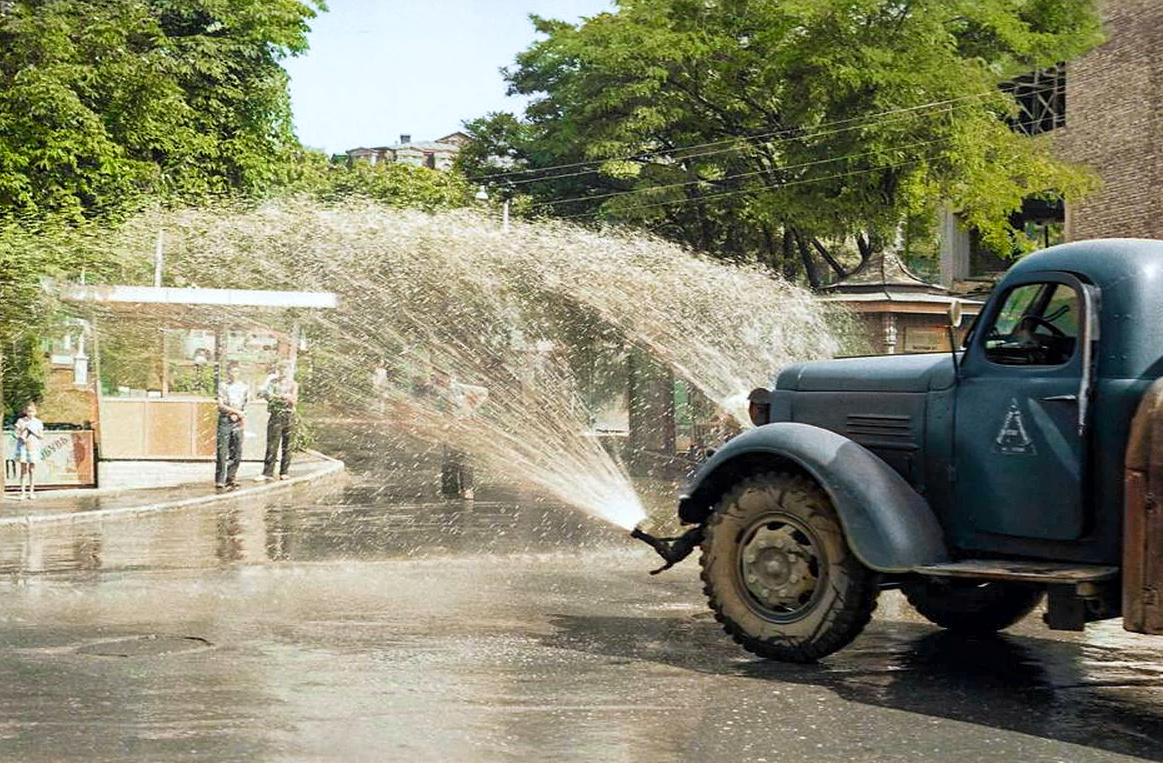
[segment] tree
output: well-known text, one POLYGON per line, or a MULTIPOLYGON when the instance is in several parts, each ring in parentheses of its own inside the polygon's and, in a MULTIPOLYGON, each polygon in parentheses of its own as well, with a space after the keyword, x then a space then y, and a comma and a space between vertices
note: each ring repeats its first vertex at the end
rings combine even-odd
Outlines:
POLYGON ((1032 140, 1010 130, 1005 120, 1017 114, 1015 101, 999 86, 1015 76, 1074 57, 1101 40, 1100 20, 1091 0, 619 0, 617 10, 574 24, 531 17, 544 38, 520 54, 507 74, 511 92, 534 98, 522 119, 498 113, 465 125, 477 144, 463 158, 469 175, 513 182, 551 214, 602 218, 641 225, 704 251, 769 262, 791 276, 802 272, 813 285, 847 272, 835 244, 852 241, 862 258, 894 238, 905 219, 930 212, 939 198, 953 204, 996 250, 1007 251, 1022 242, 1007 220, 1026 197, 1039 194, 1081 194, 1092 183, 1089 174, 1053 159, 1045 140, 1032 140))
POLYGON ((306 50, 307 21, 325 6, 316 0, 17 0, 0 13, 0 213, 61 214, 75 219, 115 211, 140 198, 193 198, 230 192, 265 193, 280 184, 288 155, 299 147, 292 130, 287 78, 279 59, 306 50))
POLYGON ((307 149, 298 154, 282 192, 288 195, 304 195, 326 203, 354 197, 366 198, 393 207, 407 207, 433 211, 464 206, 471 202, 470 187, 460 172, 449 172, 395 162, 372 163, 364 161, 351 161, 344 155, 329 159, 323 152, 307 149))
POLYGON ((39 393, 40 335, 56 309, 39 282, 45 277, 70 278, 86 271, 94 278, 117 265, 98 244, 95 221, 115 222, 143 204, 187 201, 228 194, 263 196, 286 185, 301 147, 293 134, 286 75, 279 60, 306 50, 307 21, 326 6, 319 0, 11 0, 0 4, 0 353, 4 354, 3 378, 8 407, 39 393))

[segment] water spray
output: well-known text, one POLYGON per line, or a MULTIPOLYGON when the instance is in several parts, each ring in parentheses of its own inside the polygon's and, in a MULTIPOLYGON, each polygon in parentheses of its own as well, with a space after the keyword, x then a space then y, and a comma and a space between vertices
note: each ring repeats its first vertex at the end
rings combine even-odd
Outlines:
POLYGON ((165 229, 167 276, 209 286, 293 290, 306 281, 339 295, 341 309, 305 317, 306 328, 316 339, 311 363, 327 372, 315 375, 313 396, 327 410, 383 424, 384 429, 466 453, 497 480, 527 485, 628 531, 653 547, 670 567, 693 552, 703 536, 698 528, 674 538, 657 538, 640 527, 646 512, 627 472, 597 433, 595 411, 608 404, 617 417, 626 373, 622 347, 639 346, 743 422, 748 401, 738 393, 790 362, 828 357, 839 347, 829 328, 828 311, 808 292, 758 266, 737 266, 702 257, 651 236, 594 230, 553 222, 512 222, 507 235, 476 213, 463 210, 432 215, 351 200, 323 206, 304 200, 286 200, 253 208, 205 208, 142 214, 101 239, 113 255, 151 251, 158 229, 165 229), (489 391, 487 404, 465 416, 430 391, 437 370, 489 391), (588 367, 584 381, 576 367, 588 367))

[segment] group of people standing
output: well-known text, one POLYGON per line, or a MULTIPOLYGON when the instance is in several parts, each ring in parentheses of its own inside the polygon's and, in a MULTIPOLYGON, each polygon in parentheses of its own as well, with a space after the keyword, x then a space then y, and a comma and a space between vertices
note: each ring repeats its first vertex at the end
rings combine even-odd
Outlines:
MULTIPOLYGON (((257 396, 267 401, 268 418, 263 473, 254 479, 260 483, 276 479, 275 466, 279 468, 278 479, 287 479, 292 459, 294 428, 299 389, 293 374, 293 368, 289 363, 278 367, 268 376, 257 396)), ((215 488, 219 491, 236 489, 239 485, 236 478, 242 455, 242 444, 246 423, 246 409, 250 401, 250 385, 239 378, 239 364, 232 361, 226 365, 225 379, 218 386, 218 416, 216 436, 216 461, 215 488)))

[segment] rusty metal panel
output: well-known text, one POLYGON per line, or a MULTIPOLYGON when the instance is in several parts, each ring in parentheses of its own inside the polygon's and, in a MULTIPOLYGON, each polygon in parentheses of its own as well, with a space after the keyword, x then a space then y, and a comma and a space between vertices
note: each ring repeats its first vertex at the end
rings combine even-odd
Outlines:
POLYGON ((1124 628, 1129 631, 1159 635, 1163 633, 1163 602, 1160 598, 1160 589, 1163 585, 1163 506, 1159 505, 1163 497, 1163 378, 1153 384, 1142 400, 1134 418, 1127 446, 1124 497, 1123 578, 1123 600, 1124 628))
POLYGON ((1024 581, 1049 584, 1067 584, 1092 583, 1113 579, 1119 574, 1119 568, 1114 566, 1002 560, 973 559, 939 564, 917 566, 912 571, 921 574, 936 577, 951 577, 984 580, 1024 581))

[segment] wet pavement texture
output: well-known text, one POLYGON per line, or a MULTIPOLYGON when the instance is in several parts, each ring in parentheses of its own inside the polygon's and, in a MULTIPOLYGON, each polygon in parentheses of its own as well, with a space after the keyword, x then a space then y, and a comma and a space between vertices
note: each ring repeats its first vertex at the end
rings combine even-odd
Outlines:
MULTIPOLYGON (((184 482, 153 487, 82 489, 41 489, 36 492, 34 499, 26 500, 8 482, 7 491, 0 499, 0 526, 32 521, 54 521, 65 514, 75 514, 79 520, 85 520, 84 514, 95 512, 114 513, 132 513, 140 509, 148 510, 160 506, 177 506, 214 498, 241 497, 244 493, 263 492, 290 487, 281 481, 258 483, 253 479, 261 473, 262 463, 246 462, 239 470, 239 490, 219 491, 213 485, 214 463, 202 464, 203 479, 198 482, 184 482)), ((316 454, 297 454, 290 475, 293 481, 304 481, 332 472, 338 465, 316 454)), ((147 462, 136 462, 139 467, 146 470, 158 468, 147 462)), ((182 469, 183 477, 190 470, 182 469)))
POLYGON ((401 473, 380 448, 374 458, 345 453, 356 474, 345 487, 327 492, 295 490, 243 506, 0 530, 0 639, 0 758, 17 760, 202 760, 921 761, 1050 761, 1163 760, 1163 639, 1126 634, 1117 620, 1099 623, 1082 634, 1053 634, 1032 617, 1004 636, 962 638, 923 623, 893 591, 883 595, 876 619, 852 646, 814 666, 793 666, 756 660, 729 641, 706 611, 694 562, 651 578, 652 552, 574 510, 485 483, 475 503, 436 498, 431 460, 412 460, 401 473))

